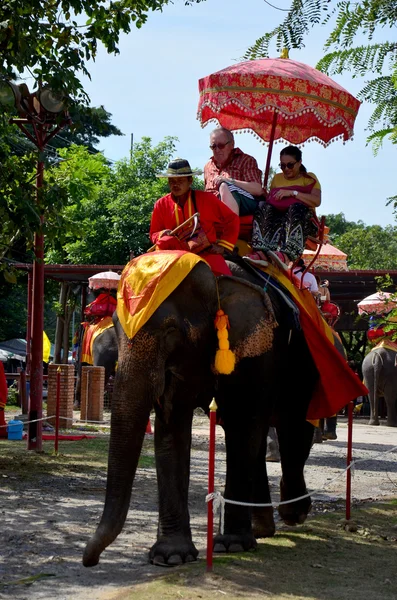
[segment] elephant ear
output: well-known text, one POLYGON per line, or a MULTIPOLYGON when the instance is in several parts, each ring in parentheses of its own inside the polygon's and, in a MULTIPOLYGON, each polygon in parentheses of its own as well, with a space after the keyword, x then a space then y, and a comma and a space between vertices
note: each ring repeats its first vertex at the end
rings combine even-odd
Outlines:
POLYGON ((218 282, 221 309, 228 315, 230 325, 229 334, 230 347, 236 357, 236 362, 244 358, 260 356, 272 349, 275 330, 278 326, 274 311, 269 296, 258 286, 242 280, 226 277, 221 277, 218 282))

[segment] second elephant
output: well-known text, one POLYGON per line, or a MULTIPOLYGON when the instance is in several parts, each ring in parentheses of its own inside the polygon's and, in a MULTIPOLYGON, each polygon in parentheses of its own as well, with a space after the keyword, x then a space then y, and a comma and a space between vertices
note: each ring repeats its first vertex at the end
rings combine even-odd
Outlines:
POLYGON ((372 350, 364 359, 362 367, 364 382, 369 391, 370 409, 370 419, 369 424, 374 425, 379 425, 379 396, 384 397, 387 409, 387 425, 393 427, 397 427, 397 353, 389 348, 379 347, 372 350))

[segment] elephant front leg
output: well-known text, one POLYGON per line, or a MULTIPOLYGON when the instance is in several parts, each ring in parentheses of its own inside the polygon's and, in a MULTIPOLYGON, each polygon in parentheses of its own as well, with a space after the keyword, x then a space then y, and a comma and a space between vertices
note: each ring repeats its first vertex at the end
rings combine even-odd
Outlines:
POLYGON ((182 408, 178 412, 174 410, 166 422, 163 414, 156 416, 155 427, 155 447, 159 500, 159 519, 157 540, 150 551, 149 557, 152 564, 163 566, 174 566, 196 560, 198 552, 193 543, 191 533, 188 506, 188 496, 190 461, 192 412, 182 408))

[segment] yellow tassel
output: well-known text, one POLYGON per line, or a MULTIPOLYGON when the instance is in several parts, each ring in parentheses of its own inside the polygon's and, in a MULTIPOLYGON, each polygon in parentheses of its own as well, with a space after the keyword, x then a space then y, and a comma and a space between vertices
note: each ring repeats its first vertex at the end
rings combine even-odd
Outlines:
POLYGON ((214 323, 217 330, 217 335, 219 344, 219 348, 216 352, 215 359, 215 369, 221 374, 229 374, 233 372, 235 365, 236 357, 229 347, 228 334, 228 329, 230 326, 228 316, 221 309, 217 311, 214 323))

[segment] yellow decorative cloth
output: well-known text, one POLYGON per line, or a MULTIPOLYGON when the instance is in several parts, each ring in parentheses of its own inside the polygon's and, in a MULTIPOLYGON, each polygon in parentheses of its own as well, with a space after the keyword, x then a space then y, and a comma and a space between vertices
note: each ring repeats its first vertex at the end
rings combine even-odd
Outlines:
POLYGON ((334 333, 330 326, 329 326, 323 318, 311 293, 308 289, 299 289, 293 284, 291 280, 278 269, 270 264, 266 268, 262 268, 263 271, 267 273, 280 282, 289 292, 299 307, 300 310, 304 310, 309 315, 316 325, 332 344, 334 344, 334 333))
POLYGON ((43 362, 44 362, 48 363, 49 361, 51 348, 51 344, 49 339, 44 330, 43 333, 43 362))
POLYGON ((199 261, 207 264, 205 260, 192 253, 176 250, 158 251, 145 254, 133 259, 124 269, 119 282, 117 297, 117 315, 124 331, 128 338, 132 339, 140 329, 149 319, 165 299, 173 292, 196 265, 199 261))
POLYGON ((317 369, 319 376, 307 413, 307 419, 311 421, 325 417, 330 417, 334 415, 349 402, 369 392, 361 382, 357 376, 348 366, 346 359, 339 354, 334 344, 334 338, 332 330, 322 317, 311 293, 307 290, 298 290, 285 275, 271 265, 262 270, 279 281, 288 291, 299 308, 300 312, 300 323, 310 352, 317 369))
POLYGON ((106 316, 94 323, 87 325, 85 329, 82 344, 82 352, 81 361, 90 365, 93 365, 93 353, 92 349, 93 343, 97 336, 107 329, 113 326, 112 316, 106 316))
POLYGON ((384 339, 380 341, 373 349, 384 347, 384 348, 389 349, 395 352, 397 352, 397 343, 387 339, 384 339))

